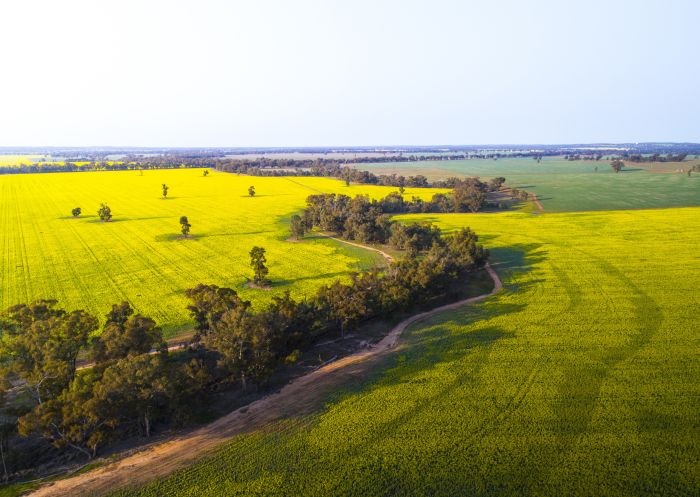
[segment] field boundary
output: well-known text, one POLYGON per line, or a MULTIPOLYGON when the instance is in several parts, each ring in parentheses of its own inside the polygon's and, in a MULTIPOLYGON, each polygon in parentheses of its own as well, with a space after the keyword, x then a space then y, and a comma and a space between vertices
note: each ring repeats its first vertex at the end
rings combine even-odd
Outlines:
MULTIPOLYGON (((334 388, 338 388, 367 371, 371 360, 379 359, 394 349, 402 333, 410 326, 443 312, 482 301, 500 291, 503 286, 499 276, 487 261, 485 268, 494 283, 494 288, 488 293, 465 299, 414 315, 398 323, 385 337, 372 347, 324 365, 308 374, 296 378, 278 391, 240 408, 205 426, 163 442, 151 445, 121 459, 84 473, 46 484, 28 495, 36 497, 101 495, 124 487, 145 484, 157 478, 163 477, 210 453, 214 449, 234 437, 246 433, 270 423, 294 416, 308 414, 318 409, 319 402, 334 388)), ((390 261, 391 256, 378 249, 340 240, 346 243, 379 252, 390 261)))

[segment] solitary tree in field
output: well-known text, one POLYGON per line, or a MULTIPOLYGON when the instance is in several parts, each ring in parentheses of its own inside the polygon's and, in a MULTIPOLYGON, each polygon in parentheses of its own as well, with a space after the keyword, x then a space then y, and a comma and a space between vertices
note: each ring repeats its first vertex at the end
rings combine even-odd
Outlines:
POLYGON ((203 176, 205 177, 209 175, 209 170, 207 169, 206 168, 203 172, 203 176))
POLYGON ((248 193, 250 197, 254 197, 256 192, 255 193, 255 188, 254 186, 250 186, 248 189, 248 193))
POLYGON ((111 208, 106 204, 101 202, 101 206, 98 210, 98 215, 101 221, 106 222, 110 221, 111 217, 112 219, 111 208))
POLYGON ((187 216, 181 216, 180 221, 179 221, 181 225, 181 231, 184 237, 188 237, 191 226, 191 225, 188 220, 187 216))
POLYGON ((402 185, 400 186, 399 187, 399 194, 402 195, 403 195, 405 191, 405 187, 402 185))
POLYGON ((168 191, 169 187, 168 188, 167 184, 162 184, 162 195, 164 199, 167 198, 168 191))
POLYGON ((250 252, 251 262, 250 264, 254 271, 254 283, 261 286, 267 282, 266 277, 269 271, 265 264, 266 260, 265 254, 266 250, 261 247, 254 246, 250 252))
POLYGON ((80 216, 81 212, 81 208, 79 207, 75 207, 77 208, 73 208, 71 212, 72 212, 73 217, 77 217, 80 216))
POLYGON ((618 159, 616 159, 611 162, 611 166, 615 173, 619 173, 623 168, 624 166, 624 162, 618 159))
POLYGON ((305 231, 306 227, 304 222, 300 215, 294 215, 291 219, 290 227, 291 235, 294 239, 298 240, 304 236, 305 231))

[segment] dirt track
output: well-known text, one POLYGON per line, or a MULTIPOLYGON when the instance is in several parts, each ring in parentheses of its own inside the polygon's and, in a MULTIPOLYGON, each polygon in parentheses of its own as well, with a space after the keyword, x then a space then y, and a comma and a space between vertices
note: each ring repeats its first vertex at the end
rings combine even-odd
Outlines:
POLYGON ((534 193, 535 192, 531 193, 533 201, 538 208, 540 212, 544 212, 545 211, 536 194, 534 193))
MULTIPOLYGON (((208 425, 189 433, 146 448, 120 460, 81 474, 50 483, 33 492, 30 496, 76 496, 99 495, 126 486, 136 486, 166 475, 193 462, 234 436, 255 430, 272 421, 311 413, 318 409, 326 395, 356 376, 361 375, 395 347, 402 332, 409 326, 439 313, 483 300, 499 291, 503 286, 496 273, 488 263, 486 269, 494 282, 494 288, 490 293, 446 305, 410 317, 398 324, 375 346, 338 360, 294 380, 278 391, 233 412, 208 425)), ((389 260, 392 256, 373 248, 389 260)))
POLYGON ((376 252, 380 254, 390 263, 394 261, 394 259, 392 256, 381 250, 373 247, 363 245, 358 243, 352 242, 338 238, 326 234, 327 237, 342 243, 350 245, 371 251, 376 252))

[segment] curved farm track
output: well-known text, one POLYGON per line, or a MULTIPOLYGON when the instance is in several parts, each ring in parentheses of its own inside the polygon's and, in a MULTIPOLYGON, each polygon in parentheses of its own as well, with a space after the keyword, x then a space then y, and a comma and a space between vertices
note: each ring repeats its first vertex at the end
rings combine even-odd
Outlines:
MULTIPOLYGON (((486 268, 495 285, 491 292, 443 306, 412 316, 399 323, 376 345, 326 365, 308 374, 295 379, 280 390, 235 411, 206 426, 164 442, 155 444, 125 458, 87 472, 50 483, 28 495, 36 497, 71 497, 103 494, 124 487, 140 485, 157 478, 163 477, 193 462, 232 437, 258 429, 267 424, 287 417, 308 414, 318 409, 326 395, 369 370, 377 361, 389 354, 406 328, 411 325, 443 312, 481 301, 502 289, 502 283, 496 273, 487 262, 486 268)), ((388 261, 394 260, 391 256, 378 249, 336 239, 341 242, 380 252, 388 261)))
POLYGON ((388 263, 394 262, 394 257, 381 250, 380 249, 364 245, 328 235, 324 235, 329 238, 342 243, 364 249, 378 253, 384 257, 388 263))

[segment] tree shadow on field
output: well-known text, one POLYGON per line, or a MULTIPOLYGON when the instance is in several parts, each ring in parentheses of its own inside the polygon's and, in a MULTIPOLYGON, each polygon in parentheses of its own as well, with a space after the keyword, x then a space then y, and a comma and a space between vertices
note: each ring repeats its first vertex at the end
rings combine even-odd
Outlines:
POLYGON ((191 234, 185 237, 180 233, 174 233, 160 234, 155 236, 154 238, 156 242, 179 241, 187 242, 190 241, 196 241, 204 237, 206 235, 196 234, 191 234))
POLYGON ((172 216, 154 216, 150 217, 132 218, 125 218, 126 220, 137 221, 157 220, 162 219, 174 219, 174 217, 172 216))
POLYGON ((282 279, 272 280, 270 287, 275 288, 282 287, 290 285, 303 281, 314 280, 328 278, 338 278, 343 276, 347 276, 349 272, 345 271, 340 272, 326 273, 316 275, 291 279, 282 279))
POLYGON ((294 194, 288 194, 283 193, 275 194, 260 194, 256 193, 252 198, 250 195, 240 195, 240 198, 251 198, 251 199, 263 197, 271 197, 286 196, 290 196, 294 194))
POLYGON ((328 240, 329 238, 328 236, 315 233, 310 233, 312 234, 305 234, 303 238, 299 241, 305 241, 310 240, 308 241, 315 240, 328 240))
POLYGON ((186 238, 182 237, 182 235, 176 232, 157 235, 155 237, 155 241, 160 242, 168 241, 193 240, 197 240, 205 238, 216 237, 254 235, 273 232, 270 230, 263 230, 261 231, 242 232, 220 233, 197 233, 191 234, 186 238))
POLYGON ((89 220, 92 218, 97 218, 98 216, 90 214, 81 214, 78 216, 67 215, 65 216, 60 216, 56 219, 65 220, 89 220))
POLYGON ((201 236, 206 237, 216 237, 233 236, 254 235, 266 233, 271 233, 275 231, 271 230, 258 230, 260 231, 238 232, 214 233, 206 233, 201 236))
POLYGON ((521 273, 529 272, 533 265, 546 260, 548 253, 543 244, 535 243, 522 243, 505 246, 489 247, 491 241, 495 241, 499 236, 479 235, 479 241, 490 251, 490 259, 492 266, 501 267, 510 271, 521 273))
POLYGON ((91 216, 92 218, 87 220, 86 222, 94 224, 108 224, 119 223, 129 221, 133 220, 132 219, 124 217, 113 217, 108 221, 103 221, 97 216, 91 216))

